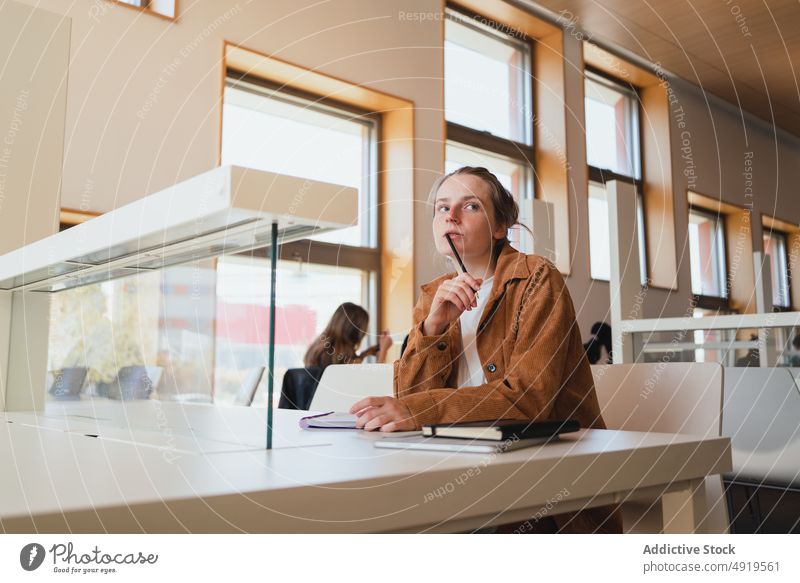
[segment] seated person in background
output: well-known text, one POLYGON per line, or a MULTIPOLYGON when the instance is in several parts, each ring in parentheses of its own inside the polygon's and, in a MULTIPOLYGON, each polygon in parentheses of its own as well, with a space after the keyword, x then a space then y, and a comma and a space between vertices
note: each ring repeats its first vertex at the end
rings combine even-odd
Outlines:
MULTIPOLYGON (((507 419, 536 420, 578 419, 584 428, 605 428, 570 296, 559 270, 543 257, 518 253, 507 240, 508 229, 517 224, 519 210, 514 198, 486 168, 463 167, 437 181, 431 193, 434 201, 433 232, 436 249, 442 256, 454 256, 445 236, 449 233, 466 267, 467 274, 448 273, 425 285, 413 313, 413 326, 403 358, 394 364, 394 397, 368 397, 355 403, 350 412, 357 414, 357 426, 367 430, 398 431, 418 430, 425 424, 507 419)), ((621 532, 621 520, 613 505, 541 518, 524 532, 621 532)))
MULTIPOLYGON (((758 348, 752 348, 742 357, 737 359, 735 366, 738 367, 760 367, 760 353, 758 348)), ((758 335, 752 334, 749 340, 754 341, 758 340, 758 335)))
POLYGON ((612 364, 612 346, 611 327, 607 324, 603 322, 595 322, 591 328, 591 337, 583 346, 590 364, 612 364), (605 359, 603 359, 602 349, 605 348, 605 359))
POLYGON ((792 349, 788 351, 785 356, 786 366, 793 367, 800 367, 800 333, 793 338, 792 343, 792 349))
POLYGON ((309 367, 315 366, 324 368, 332 364, 359 364, 368 356, 376 356, 377 363, 385 363, 388 351, 392 344, 388 331, 381 332, 377 343, 357 355, 357 350, 366 334, 369 322, 369 316, 365 309, 354 303, 346 302, 337 307, 327 326, 320 335, 312 343, 304 356, 304 366, 309 367))

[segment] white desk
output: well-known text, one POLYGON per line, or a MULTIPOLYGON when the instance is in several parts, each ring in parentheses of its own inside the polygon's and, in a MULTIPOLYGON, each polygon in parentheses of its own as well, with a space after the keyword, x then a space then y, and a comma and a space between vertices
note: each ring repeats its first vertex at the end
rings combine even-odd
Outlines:
POLYGON ((296 420, 306 412, 276 411, 275 450, 264 450, 265 410, 151 402, 83 402, 50 405, 43 413, 0 413, 0 457, 7 467, 0 475, 0 519, 4 532, 451 532, 528 519, 557 499, 557 513, 617 502, 631 495, 662 496, 667 532, 691 532, 702 514, 702 485, 704 476, 731 470, 730 442, 725 438, 702 439, 689 436, 590 430, 567 436, 559 443, 496 455, 414 452, 373 448, 373 440, 382 438, 382 434, 348 431, 300 431, 296 420))

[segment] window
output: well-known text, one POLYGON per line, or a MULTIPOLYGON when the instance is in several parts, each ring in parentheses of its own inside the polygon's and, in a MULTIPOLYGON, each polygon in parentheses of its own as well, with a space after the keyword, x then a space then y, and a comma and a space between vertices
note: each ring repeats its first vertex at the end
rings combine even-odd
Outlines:
MULTIPOLYGON (((270 265, 268 259, 257 257, 232 256, 221 258, 218 264, 215 378, 215 401, 222 403, 232 402, 250 370, 267 362, 268 356, 270 265)), ((346 301, 367 305, 375 303, 369 296, 375 288, 373 274, 364 270, 286 260, 279 260, 278 265, 276 296, 276 340, 275 345, 276 383, 274 396, 277 402, 283 375, 288 368, 302 368, 305 353, 312 340, 322 332, 336 307, 346 301)), ((265 381, 254 398, 254 406, 266 406, 267 393, 265 381)), ((370 317, 370 328, 364 346, 375 343, 376 318, 370 317)))
POLYGON ((613 81, 587 69, 585 84, 586 134, 587 160, 590 167, 637 179, 641 179, 641 169, 639 139, 639 99, 635 90, 619 82, 613 81))
POLYGON ((588 208, 589 212, 590 270, 592 279, 610 280, 610 237, 608 219, 608 206, 605 183, 610 180, 633 181, 637 192, 637 218, 640 278, 642 285, 647 285, 648 280, 644 217, 643 186, 641 179, 641 153, 639 137, 639 98, 635 89, 607 78, 591 70, 586 70, 585 86, 586 145, 590 179, 588 208))
MULTIPOLYGON (((689 240, 692 293, 700 298, 699 307, 706 307, 703 299, 715 298, 727 300, 728 296, 727 283, 727 272, 725 252, 724 216, 690 207, 688 231, 689 240)), ((720 302, 712 302, 718 307, 720 302)))
POLYGON ((608 220, 608 204, 607 195, 604 184, 590 181, 588 206, 589 214, 590 267, 591 278, 603 280, 610 280, 610 236, 608 220))
POLYGON ((492 136, 527 145, 532 145, 531 46, 529 41, 504 33, 500 25, 490 26, 488 20, 448 8, 446 12, 445 35, 445 115, 448 122, 480 132, 487 132, 492 136))
POLYGON ((532 160, 534 156, 533 147, 531 49, 531 40, 504 33, 501 25, 492 25, 488 19, 448 8, 446 12, 445 33, 445 114, 447 122, 447 138, 445 171, 450 172, 464 165, 483 166, 496 174, 505 187, 517 198, 533 198, 532 160))
POLYGON ((787 253, 787 238, 785 234, 778 231, 771 230, 763 235, 764 254, 769 257, 771 269, 771 278, 773 305, 779 309, 787 309, 791 308, 791 302, 787 253))
MULTIPOLYGON (((593 279, 610 281, 610 241, 608 200, 605 185, 601 182, 590 181, 588 206, 589 218, 590 264, 590 274, 593 279)), ((637 226, 639 230, 638 243, 640 276, 642 285, 647 285, 646 275, 647 271, 646 261, 645 240, 643 236, 644 219, 642 199, 640 195, 637 199, 637 226)))
MULTIPOLYGON (((370 313, 370 330, 374 332, 378 320, 377 277, 380 267, 378 243, 377 143, 378 119, 368 113, 312 96, 275 87, 261 80, 232 74, 227 82, 224 95, 221 162, 350 186, 359 190, 359 218, 356 226, 324 234, 282 246, 278 272, 276 334, 276 400, 284 369, 301 366, 306 347, 323 329, 337 306, 344 301, 359 303, 370 313)), ((221 258, 218 263, 215 391, 218 399, 225 401, 233 398, 248 368, 266 362, 266 334, 268 329, 269 262, 265 250, 243 256, 221 258)))
POLYGON ((158 14, 170 18, 175 18, 176 0, 114 0, 122 4, 138 8, 158 14))
POLYGON ((300 97, 254 82, 230 79, 224 93, 221 164, 231 164, 353 187, 359 189, 359 221, 357 226, 313 237, 315 240, 352 246, 375 247, 377 242, 376 150, 377 120, 363 113, 324 105, 318 100, 300 97))
POLYGON ((530 185, 527 167, 517 161, 499 156, 490 152, 462 145, 455 142, 447 142, 446 151, 445 173, 451 172, 462 166, 482 166, 488 168, 495 174, 506 189, 515 194, 523 193, 528 194, 530 185))

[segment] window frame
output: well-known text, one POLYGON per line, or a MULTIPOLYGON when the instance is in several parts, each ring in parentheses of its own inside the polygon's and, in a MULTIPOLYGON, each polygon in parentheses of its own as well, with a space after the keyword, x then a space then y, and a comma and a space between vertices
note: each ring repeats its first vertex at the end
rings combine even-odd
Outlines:
MULTIPOLYGON (((536 198, 535 145, 535 115, 531 115, 527 124, 523 123, 523 130, 530 138, 530 144, 495 135, 488 131, 482 131, 447 120, 445 110, 445 141, 453 145, 497 157, 505 158, 512 162, 520 164, 526 169, 526 187, 522 193, 512 193, 523 199, 536 198)), ((534 113, 534 78, 533 71, 535 40, 525 35, 514 36, 514 43, 526 46, 526 70, 527 81, 523 90, 528 110, 534 113)), ((447 3, 445 9, 445 18, 449 18, 448 13, 453 12, 465 17, 465 20, 478 18, 490 28, 494 29, 494 36, 501 36, 504 25, 491 18, 454 4, 447 3)), ((483 34, 492 34, 478 27, 471 26, 475 30, 483 34)), ((470 22, 458 21, 468 27, 470 22)))
POLYGON ((762 242, 762 250, 763 248, 763 238, 776 236, 782 239, 783 243, 783 251, 784 255, 783 260, 786 266, 786 288, 788 305, 784 306, 775 304, 773 299, 773 312, 788 312, 793 311, 792 304, 792 274, 791 265, 788 252, 789 246, 789 234, 781 230, 773 228, 763 229, 762 242))
MULTIPOLYGON (((597 167, 589 164, 588 155, 586 161, 588 173, 587 192, 587 204, 588 202, 588 182, 596 182, 605 185, 607 181, 615 180, 633 185, 635 189, 642 215, 641 234, 641 247, 644 252, 644 256, 640 258, 640 281, 643 289, 649 288, 651 284, 650 270, 647 254, 648 246, 646 222, 647 212, 644 194, 644 169, 642 149, 642 130, 640 121, 643 109, 642 110, 641 90, 636 86, 614 77, 599 69, 586 65, 584 69, 584 116, 586 111, 585 104, 585 93, 586 73, 594 77, 598 77, 619 88, 622 92, 630 94, 634 101, 636 108, 636 121, 635 126, 637 151, 635 153, 637 158, 635 168, 638 172, 639 177, 621 174, 611 170, 597 167), (645 273, 641 273, 642 265, 645 273)), ((594 281, 607 281, 591 277, 591 263, 589 267, 590 279, 594 281)), ((590 242, 590 256, 589 261, 591 262, 591 246, 590 242)), ((637 224, 639 214, 637 208, 637 224)))
POLYGON ((634 133, 636 139, 637 155, 633 174, 629 176, 609 169, 603 169, 589 164, 587 155, 587 167, 598 171, 616 176, 624 176, 632 179, 642 187, 643 183, 644 167, 643 163, 642 146, 643 140, 641 123, 642 111, 642 97, 640 88, 633 84, 622 80, 587 64, 584 68, 584 113, 585 111, 585 85, 587 78, 592 81, 606 84, 611 89, 616 89, 632 99, 635 105, 636 115, 634 133))
POLYGON ((153 0, 141 0, 136 4, 121 0, 105 0, 117 5, 148 14, 171 21, 176 21, 179 13, 179 4, 180 0, 174 0, 173 16, 158 11, 151 7, 153 0))
POLYGON ((731 308, 730 303, 729 259, 728 254, 727 238, 725 228, 725 217, 724 213, 710 211, 704 208, 689 204, 688 209, 687 219, 693 214, 704 216, 715 221, 716 227, 716 245, 720 254, 720 259, 725 262, 722 272, 722 285, 724 297, 713 296, 702 294, 696 294, 692 292, 693 303, 696 308, 733 313, 737 312, 731 308))
MULTIPOLYGON (((364 148, 363 167, 367 170, 363 186, 365 190, 364 208, 369 210, 368 225, 362 225, 362 241, 365 237, 369 245, 357 246, 305 239, 279 244, 279 260, 300 261, 305 263, 358 269, 367 273, 367 283, 362 295, 369 304, 366 308, 377 317, 370 317, 370 333, 374 333, 382 316, 381 287, 381 241, 379 208, 381 199, 379 172, 381 167, 380 152, 381 118, 379 114, 292 87, 280 84, 228 67, 226 73, 223 88, 233 85, 240 89, 261 92, 265 98, 278 100, 306 107, 310 104, 315 111, 353 121, 357 118, 369 125, 368 147, 364 148)), ((269 260, 271 251, 268 246, 239 254, 269 260)))

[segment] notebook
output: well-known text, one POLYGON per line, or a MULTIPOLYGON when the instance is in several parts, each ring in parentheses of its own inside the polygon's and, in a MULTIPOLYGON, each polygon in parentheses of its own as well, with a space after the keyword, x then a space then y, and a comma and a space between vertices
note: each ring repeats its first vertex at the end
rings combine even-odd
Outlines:
POLYGON ((373 443, 378 448, 417 450, 442 451, 460 453, 500 453, 548 443, 558 441, 558 436, 501 441, 454 439, 450 438, 428 437, 416 435, 405 437, 400 436, 394 437, 386 437, 373 443))
POLYGON ((423 426, 423 435, 430 437, 489 440, 494 441, 505 441, 511 439, 545 438, 564 433, 577 431, 581 428, 578 420, 560 420, 536 422, 505 419, 506 420, 493 420, 447 424, 433 424, 423 426))
POLYGON ((325 413, 308 416, 301 418, 299 422, 300 427, 304 429, 356 429, 356 415, 339 412, 327 412, 325 413))

